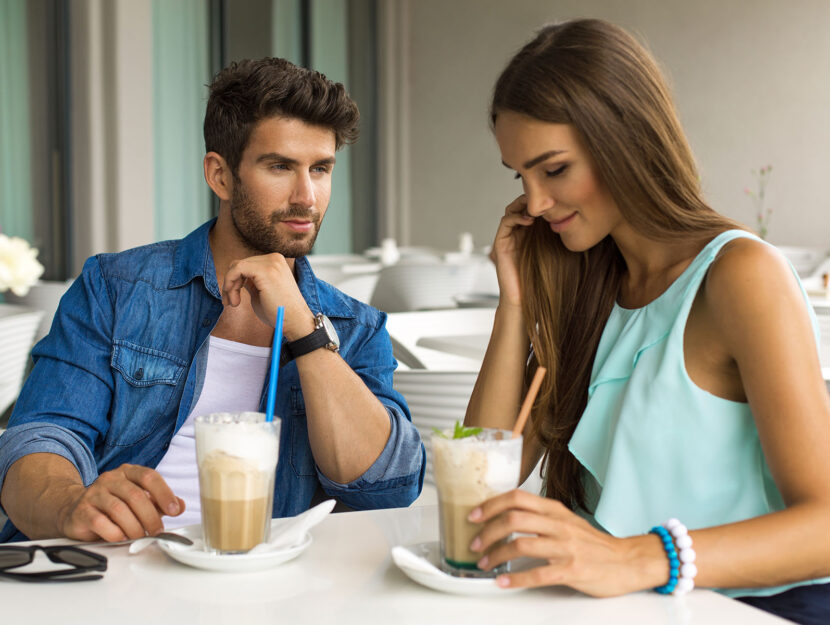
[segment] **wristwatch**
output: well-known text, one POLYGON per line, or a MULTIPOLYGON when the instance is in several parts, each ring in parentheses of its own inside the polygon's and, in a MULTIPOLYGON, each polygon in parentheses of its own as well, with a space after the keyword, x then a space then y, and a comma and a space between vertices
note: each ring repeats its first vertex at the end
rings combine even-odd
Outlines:
POLYGON ((334 326, 326 315, 319 313, 314 316, 315 330, 308 335, 297 340, 283 343, 280 365, 284 365, 292 360, 323 347, 334 352, 339 352, 340 341, 334 326))

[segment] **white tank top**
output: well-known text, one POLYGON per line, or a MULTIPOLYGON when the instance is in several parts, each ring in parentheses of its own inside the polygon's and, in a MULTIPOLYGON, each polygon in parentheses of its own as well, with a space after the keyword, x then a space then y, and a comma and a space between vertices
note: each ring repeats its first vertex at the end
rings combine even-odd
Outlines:
POLYGON ((196 416, 219 412, 258 411, 270 357, 270 348, 250 345, 209 336, 206 370, 201 392, 196 403, 182 426, 172 439, 168 450, 156 468, 175 494, 186 502, 186 511, 177 517, 164 517, 165 528, 176 528, 201 522, 198 476, 195 447, 194 420, 196 416))

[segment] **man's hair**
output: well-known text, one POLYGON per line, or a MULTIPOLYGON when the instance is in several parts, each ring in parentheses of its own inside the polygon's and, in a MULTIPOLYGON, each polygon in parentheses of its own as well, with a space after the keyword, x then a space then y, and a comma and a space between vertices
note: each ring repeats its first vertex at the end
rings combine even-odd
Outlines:
POLYGON ((237 175, 242 155, 254 126, 261 120, 276 116, 297 119, 310 124, 330 129, 334 132, 336 149, 356 141, 359 133, 359 114, 357 106, 347 93, 342 84, 332 82, 319 72, 300 67, 280 58, 267 57, 259 60, 244 60, 232 63, 217 74, 209 87, 210 93, 204 120, 204 134, 206 151, 219 153, 228 164, 233 175, 237 175))

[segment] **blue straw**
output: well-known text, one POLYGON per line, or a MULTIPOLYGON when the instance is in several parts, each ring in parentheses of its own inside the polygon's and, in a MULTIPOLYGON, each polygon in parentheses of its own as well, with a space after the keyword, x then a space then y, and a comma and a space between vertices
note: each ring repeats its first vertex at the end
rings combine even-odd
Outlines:
POLYGON ((268 391, 266 407, 266 422, 273 422, 274 410, 279 367, 281 355, 282 332, 283 326, 284 310, 284 306, 279 306, 277 312, 272 348, 271 362, 268 391))

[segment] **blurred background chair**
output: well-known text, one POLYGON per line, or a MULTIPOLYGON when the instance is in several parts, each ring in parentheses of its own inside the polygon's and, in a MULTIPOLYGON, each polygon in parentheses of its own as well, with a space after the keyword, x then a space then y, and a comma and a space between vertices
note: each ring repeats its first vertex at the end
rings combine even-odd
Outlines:
POLYGON ((370 304, 388 313, 457 307, 454 296, 471 292, 476 276, 476 267, 471 264, 445 264, 441 263, 429 264, 409 262, 400 263, 382 268, 370 304))

